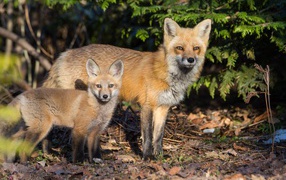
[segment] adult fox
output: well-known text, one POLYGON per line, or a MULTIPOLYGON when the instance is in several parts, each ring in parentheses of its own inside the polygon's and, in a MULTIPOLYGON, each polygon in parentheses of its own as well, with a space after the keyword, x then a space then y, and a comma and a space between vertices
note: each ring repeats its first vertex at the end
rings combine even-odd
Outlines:
POLYGON ((94 44, 64 52, 57 60, 50 70, 49 75, 43 86, 45 87, 86 89, 87 79, 87 74, 84 69, 85 59, 90 58, 96 59, 96 62, 101 66, 105 66, 116 59, 122 59, 125 67, 120 94, 121 100, 138 102, 141 106, 141 129, 143 152, 143 158, 146 159, 152 156, 162 153, 162 143, 164 128, 169 108, 177 104, 184 99, 185 92, 188 86, 197 81, 201 73, 203 66, 211 28, 211 20, 207 19, 199 23, 193 28, 181 28, 176 22, 169 18, 164 19, 164 38, 163 43, 157 52, 143 52, 107 45, 94 44))
MULTIPOLYGON (((87 142, 89 158, 90 163, 93 158, 100 156, 99 140, 101 134, 110 122, 114 109, 117 104, 118 97, 121 84, 121 79, 123 72, 123 62, 118 60, 111 64, 109 69, 101 68, 91 59, 89 59, 83 63, 86 64, 86 72, 88 76, 88 92, 71 89, 60 89, 40 88, 24 92, 15 98, 9 105, 18 109, 21 115, 21 119, 13 125, 10 131, 5 136, 11 136, 13 141, 24 139, 24 143, 20 144, 18 149, 21 162, 26 162, 28 156, 35 147, 49 132, 54 125, 59 126, 67 127, 72 129, 73 162, 82 161, 84 153, 83 153, 85 142, 87 142)), ((14 161, 16 152, 12 152, 6 155, 6 161, 10 162, 14 161)))

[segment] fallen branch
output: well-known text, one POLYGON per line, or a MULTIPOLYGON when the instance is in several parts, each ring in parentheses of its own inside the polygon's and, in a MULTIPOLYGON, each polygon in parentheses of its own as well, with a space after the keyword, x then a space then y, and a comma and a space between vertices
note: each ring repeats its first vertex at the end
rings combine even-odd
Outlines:
POLYGON ((0 28, 0 36, 10 39, 14 42, 16 43, 23 48, 28 51, 28 53, 34 57, 39 60, 40 64, 46 69, 44 70, 49 70, 51 67, 51 63, 44 57, 37 52, 34 47, 29 44, 25 39, 20 37, 12 32, 9 31, 1 27, 0 28))

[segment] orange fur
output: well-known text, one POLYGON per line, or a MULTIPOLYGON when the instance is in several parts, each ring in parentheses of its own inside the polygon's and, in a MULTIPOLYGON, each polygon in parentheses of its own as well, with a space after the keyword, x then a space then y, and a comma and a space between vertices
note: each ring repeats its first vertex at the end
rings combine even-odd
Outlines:
POLYGON ((84 70, 84 59, 89 58, 93 58, 103 68, 112 61, 116 59, 122 59, 125 67, 120 94, 121 99, 127 101, 135 101, 141 104, 142 108, 141 119, 141 131, 143 139, 143 158, 149 157, 152 154, 159 154, 162 150, 162 140, 164 127, 169 107, 179 103, 184 97, 185 92, 188 86, 195 82, 199 77, 203 67, 211 26, 211 21, 206 19, 193 28, 181 28, 177 23, 166 17, 164 24, 164 42, 157 52, 141 52, 129 49, 117 47, 109 45, 92 44, 84 47, 67 51, 59 57, 51 69, 48 77, 44 84, 44 87, 71 88, 85 89, 87 81, 87 76, 84 70))

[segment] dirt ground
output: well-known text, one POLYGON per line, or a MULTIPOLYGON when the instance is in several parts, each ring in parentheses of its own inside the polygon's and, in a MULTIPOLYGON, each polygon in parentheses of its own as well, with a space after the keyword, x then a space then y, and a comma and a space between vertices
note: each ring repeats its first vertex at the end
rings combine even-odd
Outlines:
MULTIPOLYGON (((278 179, 286 179, 286 164, 285 166, 286 145, 284 142, 273 144, 264 144, 264 141, 271 138, 271 125, 267 121, 267 113, 255 110, 248 107, 228 106, 230 107, 205 108, 195 107, 188 109, 181 105, 171 109, 164 133, 164 154, 155 160, 149 161, 142 161, 141 157, 140 122, 138 119, 139 111, 134 108, 124 108, 117 111, 112 123, 105 133, 101 136, 103 159, 94 159, 94 163, 71 164, 71 142, 69 130, 57 128, 53 130, 51 134, 53 140, 52 153, 48 155, 43 154, 40 146, 32 155, 30 160, 27 164, 11 163, 2 163, 0 170, 0 179, 54 179, 173 179, 213 179, 236 180, 253 179, 251 180, 278 179)), ((279 126, 283 119, 279 114, 275 113, 274 118, 279 126)))

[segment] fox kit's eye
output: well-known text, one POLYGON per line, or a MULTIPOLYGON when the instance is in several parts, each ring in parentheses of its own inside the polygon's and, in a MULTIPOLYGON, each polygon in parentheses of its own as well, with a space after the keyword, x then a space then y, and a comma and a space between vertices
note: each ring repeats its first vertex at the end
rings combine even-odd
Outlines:
POLYGON ((185 49, 181 46, 177 46, 176 49, 179 50, 183 51, 185 49))
POLYGON ((113 88, 114 86, 114 84, 110 84, 109 83, 108 88, 113 88))
POLYGON ((98 88, 102 88, 101 84, 96 84, 97 89, 98 88))
POLYGON ((195 50, 199 50, 201 48, 198 46, 194 46, 193 48, 194 52, 195 50))

